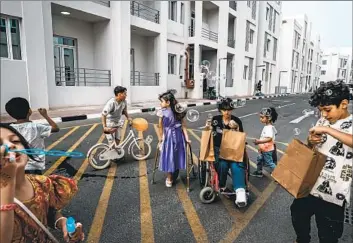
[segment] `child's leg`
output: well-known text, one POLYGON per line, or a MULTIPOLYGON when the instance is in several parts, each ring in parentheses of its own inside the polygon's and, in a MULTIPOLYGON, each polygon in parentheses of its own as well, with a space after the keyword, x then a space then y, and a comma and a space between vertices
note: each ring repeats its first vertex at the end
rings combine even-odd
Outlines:
POLYGON ((224 161, 226 160, 219 159, 217 163, 215 165, 216 170, 218 174, 219 182, 219 186, 220 188, 224 188, 226 185, 227 178, 229 169, 229 162, 224 161))
POLYGON ((245 164, 241 162, 232 162, 234 163, 229 163, 231 168, 233 184, 233 187, 235 191, 240 188, 246 188, 245 181, 245 164))
POLYGON ((260 153, 257 158, 257 170, 258 172, 262 172, 264 160, 264 158, 262 154, 263 153, 260 153))
POLYGON ((310 228, 311 220, 311 218, 314 213, 314 208, 313 210, 314 206, 315 208, 314 201, 311 195, 308 197, 298 199, 294 199, 294 200, 290 208, 291 212, 292 224, 297 236, 296 242, 299 243, 309 243, 311 238, 310 235, 311 226, 310 228))
POLYGON ((263 152, 263 159, 265 166, 269 167, 271 170, 271 174, 274 169, 275 169, 276 165, 273 161, 273 151, 268 151, 270 152, 263 152))
POLYGON ((339 239, 342 235, 344 226, 344 207, 331 203, 322 200, 318 198, 314 198, 317 202, 315 217, 318 230, 318 234, 320 243, 337 243, 339 239))

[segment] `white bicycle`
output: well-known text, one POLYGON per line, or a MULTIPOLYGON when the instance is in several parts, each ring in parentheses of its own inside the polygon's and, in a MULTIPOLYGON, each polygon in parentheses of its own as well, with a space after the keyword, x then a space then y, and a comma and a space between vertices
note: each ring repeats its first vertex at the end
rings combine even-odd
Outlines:
POLYGON ((112 160, 117 160, 123 158, 125 154, 125 150, 124 149, 126 145, 130 142, 128 146, 128 154, 131 154, 133 158, 139 161, 148 158, 151 152, 151 148, 150 144, 152 141, 153 137, 148 135, 146 139, 136 137, 131 125, 129 125, 129 132, 127 137, 119 144, 116 143, 115 137, 113 138, 114 142, 110 145, 104 143, 100 143, 95 145, 91 147, 87 154, 88 160, 92 167, 98 170, 105 169, 111 164, 112 160))

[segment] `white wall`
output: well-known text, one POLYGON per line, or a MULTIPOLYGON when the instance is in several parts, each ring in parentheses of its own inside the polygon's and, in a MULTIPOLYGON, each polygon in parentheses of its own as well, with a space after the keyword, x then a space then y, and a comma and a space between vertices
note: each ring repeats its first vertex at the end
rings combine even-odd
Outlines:
POLYGON ((155 51, 154 44, 154 37, 149 37, 132 34, 131 37, 131 48, 133 48, 135 53, 135 71, 146 72, 155 72, 154 55, 155 51))
POLYGON ((6 113, 5 109, 5 105, 11 98, 16 97, 21 97, 25 98, 29 101, 29 93, 27 81, 26 62, 21 60, 12 61, 12 60, 1 59, 1 101, 1 114, 6 113))
POLYGON ((174 42, 172 41, 168 41, 167 45, 168 53, 177 55, 176 56, 176 73, 174 74, 168 74, 167 79, 167 89, 173 89, 177 90, 176 97, 177 98, 183 98, 184 96, 185 88, 182 87, 181 83, 184 82, 184 70, 183 67, 186 66, 180 63, 180 54, 184 47, 183 43, 174 42), (181 69, 181 74, 182 78, 180 80, 180 71, 181 69), (179 68, 182 66, 182 69, 179 68))
POLYGON ((54 35, 73 38, 77 38, 78 67, 83 68, 94 68, 94 56, 95 48, 94 50, 95 45, 94 40, 93 24, 80 20, 53 15, 52 17, 53 25, 53 31, 54 35))
POLYGON ((112 45, 111 29, 110 28, 112 27, 110 21, 102 21, 104 22, 99 22, 94 24, 93 26, 94 46, 94 67, 97 69, 111 70, 112 68, 112 57, 111 53, 112 45))

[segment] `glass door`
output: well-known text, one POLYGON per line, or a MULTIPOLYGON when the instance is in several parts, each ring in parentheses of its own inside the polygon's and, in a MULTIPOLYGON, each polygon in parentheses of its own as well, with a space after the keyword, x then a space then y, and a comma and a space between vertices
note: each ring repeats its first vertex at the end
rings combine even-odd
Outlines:
POLYGON ((55 74, 56 86, 72 86, 79 85, 79 74, 77 66, 76 40, 71 38, 62 37, 54 36, 54 56, 55 74))

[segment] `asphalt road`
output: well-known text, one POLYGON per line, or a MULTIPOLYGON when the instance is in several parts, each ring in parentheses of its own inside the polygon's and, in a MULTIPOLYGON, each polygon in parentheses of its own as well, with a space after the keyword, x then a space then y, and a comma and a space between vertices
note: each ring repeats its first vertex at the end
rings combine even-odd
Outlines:
MULTIPOLYGON (((149 128, 142 136, 152 135, 154 139, 151 143, 153 150, 148 160, 139 162, 126 155, 125 159, 113 164, 107 169, 98 171, 93 169, 84 158, 79 159, 51 157, 47 157, 47 174, 53 173, 73 177, 79 181, 79 192, 64 211, 67 216, 71 216, 83 223, 87 242, 159 242, 250 242, 281 243, 294 242, 295 234, 292 227, 289 208, 294 198, 268 177, 258 178, 250 177, 250 188, 251 194, 248 207, 241 210, 235 207, 233 200, 221 197, 211 204, 201 204, 199 197, 200 187, 197 179, 191 176, 191 192, 186 192, 185 171, 181 171, 177 185, 171 188, 165 188, 165 175, 158 171, 156 175, 156 184, 150 184, 158 138, 153 124, 157 124, 158 119, 156 115, 145 113, 133 115, 133 117, 143 117, 150 123, 149 128)), ((256 149, 251 142, 251 138, 258 138, 263 127, 256 114, 264 107, 275 106, 280 116, 275 125, 278 131, 277 137, 278 155, 281 156, 287 145, 294 137, 305 141, 308 129, 315 123, 317 118, 312 115, 295 124, 289 122, 303 115, 302 111, 309 108, 307 95, 247 101, 244 107, 234 110, 233 114, 241 118, 249 140, 248 153, 251 161, 256 161, 256 149)), ((60 123, 61 130, 46 140, 46 146, 52 149, 81 151, 86 154, 90 147, 100 141, 106 141, 102 133, 102 129, 98 119, 74 122, 60 123)), ((189 136, 192 141, 193 154, 198 155, 202 127, 209 113, 214 115, 218 113, 214 105, 193 108, 199 112, 199 119, 194 122, 188 122, 189 136)), ((353 242, 352 218, 345 226, 344 234, 340 242, 353 242)), ((312 220, 312 242, 318 242, 317 230, 312 220)), ((229 177, 228 183, 232 183, 229 177)))

